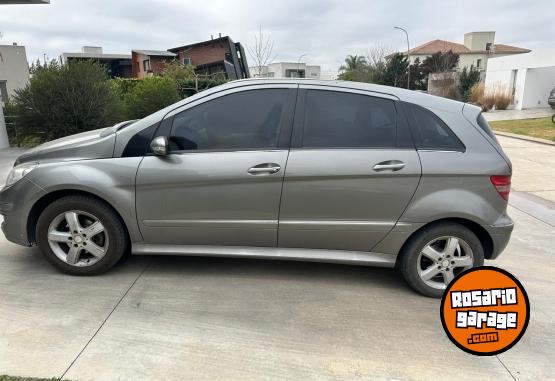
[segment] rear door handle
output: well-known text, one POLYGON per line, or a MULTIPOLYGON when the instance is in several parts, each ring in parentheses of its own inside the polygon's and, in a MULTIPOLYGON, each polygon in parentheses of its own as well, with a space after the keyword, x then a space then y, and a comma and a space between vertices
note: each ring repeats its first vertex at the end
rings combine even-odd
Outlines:
POLYGON ((383 171, 397 171, 405 167, 406 164, 404 162, 397 160, 388 160, 390 161, 385 161, 378 163, 373 166, 373 170, 378 172, 383 171))
POLYGON ((274 163, 263 163, 265 164, 260 164, 249 168, 247 172, 252 175, 265 174, 263 173, 270 174, 274 174, 280 171, 281 167, 278 164, 274 163))

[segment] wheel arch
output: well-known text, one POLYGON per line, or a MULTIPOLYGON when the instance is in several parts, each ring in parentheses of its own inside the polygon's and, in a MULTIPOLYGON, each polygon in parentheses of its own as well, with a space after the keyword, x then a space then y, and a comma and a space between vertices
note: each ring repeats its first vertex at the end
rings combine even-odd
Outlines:
POLYGON ((96 199, 108 205, 115 213, 124 227, 127 236, 128 242, 131 242, 130 237, 130 230, 121 213, 107 200, 93 193, 87 191, 74 189, 64 189, 62 190, 55 190, 43 196, 35 202, 30 211, 27 220, 27 227, 26 231, 29 243, 34 244, 36 243, 36 228, 39 217, 48 205, 61 198, 68 196, 84 196, 96 199))
POLYGON ((487 230, 477 223, 469 219, 454 217, 456 218, 444 218, 432 221, 425 224, 410 234, 401 247, 399 254, 397 257, 397 264, 398 264, 404 250, 412 238, 418 234, 424 229, 436 225, 446 223, 457 223, 467 228, 477 236, 484 250, 484 259, 491 259, 493 254, 493 240, 487 230))

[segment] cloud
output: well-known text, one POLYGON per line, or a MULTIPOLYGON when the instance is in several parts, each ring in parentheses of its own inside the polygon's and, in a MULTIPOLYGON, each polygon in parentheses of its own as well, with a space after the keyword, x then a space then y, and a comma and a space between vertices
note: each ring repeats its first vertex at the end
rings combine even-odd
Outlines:
POLYGON ((441 1, 361 0, 282 0, 278 1, 210 0, 199 2, 176 0, 149 1, 145 0, 98 0, 92 1, 52 0, 50 5, 0 5, 0 32, 4 33, 0 43, 9 44, 13 41, 26 46, 29 61, 47 54, 52 59, 64 52, 79 51, 82 45, 103 46, 106 53, 126 53, 135 48, 152 49, 165 49, 207 39, 212 35, 228 35, 246 45, 250 44, 259 25, 272 37, 277 60, 295 61, 303 54, 307 55, 302 59, 312 64, 320 64, 325 69, 337 69, 347 54, 365 53, 372 45, 381 44, 397 50, 405 50, 405 37, 400 31, 393 29, 393 25, 401 25, 409 31, 412 47, 436 38, 462 42, 464 32, 476 30, 495 30, 497 42, 534 49, 552 45, 555 28, 550 12, 551 0, 543 0, 526 3, 514 0, 497 1, 469 0, 464 2, 448 0, 441 1))

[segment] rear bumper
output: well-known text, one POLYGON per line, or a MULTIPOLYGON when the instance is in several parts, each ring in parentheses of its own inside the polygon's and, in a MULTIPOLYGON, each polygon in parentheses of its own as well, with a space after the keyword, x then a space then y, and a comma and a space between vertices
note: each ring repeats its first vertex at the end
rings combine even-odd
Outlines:
POLYGON ((514 226, 513 221, 507 216, 502 223, 498 225, 488 226, 483 226, 491 237, 493 245, 491 257, 488 259, 494 259, 498 257, 508 245, 514 226))

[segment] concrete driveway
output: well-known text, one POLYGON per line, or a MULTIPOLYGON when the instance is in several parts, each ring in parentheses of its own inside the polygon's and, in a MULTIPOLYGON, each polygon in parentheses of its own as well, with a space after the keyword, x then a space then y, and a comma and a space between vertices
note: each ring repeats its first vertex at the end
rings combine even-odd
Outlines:
MULTIPOLYGON (((422 297, 411 291, 393 270, 326 264, 184 257, 129 257, 106 275, 86 278, 66 276, 57 272, 43 259, 38 250, 16 246, 0 237, 0 374, 66 378, 74 380, 223 379, 475 379, 509 380, 518 379, 550 379, 555 373, 555 337, 553 293, 555 289, 554 227, 536 214, 538 209, 521 210, 511 206, 509 210, 517 225, 507 251, 496 261, 487 263, 507 269, 520 279, 530 296, 531 318, 527 333, 511 351, 492 357, 476 357, 463 352, 450 343, 442 329, 439 317, 439 301, 422 297)), ((0 177, 4 178, 7 168, 1 152, 0 157, 0 177)), ((553 204, 545 200, 537 207, 552 208, 553 204)))

